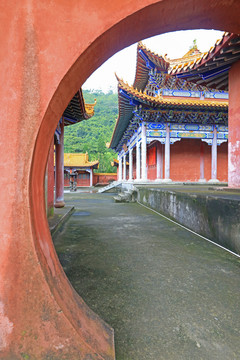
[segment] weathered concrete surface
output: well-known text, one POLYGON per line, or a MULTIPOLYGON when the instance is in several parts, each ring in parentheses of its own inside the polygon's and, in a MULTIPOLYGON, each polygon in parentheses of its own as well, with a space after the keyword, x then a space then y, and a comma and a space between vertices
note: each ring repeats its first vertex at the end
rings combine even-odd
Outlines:
POLYGON ((203 186, 180 186, 159 186, 154 188, 150 186, 138 187, 138 201, 154 209, 175 220, 181 224, 227 248, 239 254, 240 254, 240 191, 229 191, 228 189, 220 191, 215 191, 203 186))
POLYGON ((78 194, 65 194, 65 202, 75 206, 76 211, 54 237, 55 246, 64 269, 72 284, 89 306, 115 329, 116 360, 236 360, 240 358, 239 338, 240 334, 240 315, 239 260, 230 254, 175 225, 135 203, 125 204, 115 204, 109 194, 78 194))

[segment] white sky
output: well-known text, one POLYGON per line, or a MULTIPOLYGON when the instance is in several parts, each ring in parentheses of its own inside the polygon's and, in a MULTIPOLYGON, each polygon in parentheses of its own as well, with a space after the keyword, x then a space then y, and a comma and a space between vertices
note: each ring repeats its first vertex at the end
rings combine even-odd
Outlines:
MULTIPOLYGON (((167 54, 168 57, 172 59, 181 57, 188 51, 190 46, 193 44, 193 40, 196 39, 198 48, 201 52, 208 51, 211 46, 213 46, 217 39, 222 37, 223 32, 212 30, 188 30, 186 31, 181 31, 168 33, 149 38, 142 41, 149 49, 161 55, 167 54)), ((136 54, 137 44, 133 44, 114 55, 92 74, 84 84, 83 89, 93 90, 94 89, 99 89, 106 93, 111 89, 115 92, 117 91, 117 81, 114 73, 116 72, 119 77, 130 84, 133 84, 136 67, 136 54)))

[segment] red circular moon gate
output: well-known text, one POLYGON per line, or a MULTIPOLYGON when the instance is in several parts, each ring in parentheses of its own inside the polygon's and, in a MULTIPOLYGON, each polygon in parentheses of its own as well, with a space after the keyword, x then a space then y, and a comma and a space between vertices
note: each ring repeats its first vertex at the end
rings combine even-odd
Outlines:
MULTIPOLYGON (((139 40, 153 35, 176 30, 204 28, 223 30, 240 34, 240 0, 163 0, 159 1, 147 0, 102 0, 60 0, 22 0, 17 2, 12 0, 2 0, 0 6, 1 20, 0 24, 1 60, 1 130, 0 134, 1 174, 0 180, 1 198, 0 204, 1 218, 0 284, 0 357, 6 359, 19 359, 28 357, 32 359, 114 359, 113 332, 84 303, 71 287, 58 261, 48 228, 44 205, 44 174, 50 143, 60 117, 72 97, 92 72, 117 51, 139 40)), ((240 112, 238 93, 240 82, 240 63, 236 63, 230 71, 229 118, 229 185, 240 187, 239 161, 240 143, 240 130, 238 123, 240 112)))

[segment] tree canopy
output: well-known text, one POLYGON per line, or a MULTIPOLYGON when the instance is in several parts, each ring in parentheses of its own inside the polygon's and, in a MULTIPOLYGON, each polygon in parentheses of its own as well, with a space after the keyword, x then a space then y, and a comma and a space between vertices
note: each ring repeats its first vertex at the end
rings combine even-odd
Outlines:
POLYGON ((110 142, 118 113, 118 96, 111 91, 106 94, 98 90, 94 91, 85 90, 83 92, 85 103, 93 103, 95 98, 97 99, 97 103, 95 107, 95 115, 91 118, 70 126, 65 127, 64 142, 64 153, 83 153, 88 152, 90 161, 99 160, 99 167, 98 172, 116 172, 116 168, 111 166, 111 161, 116 157, 116 153, 112 150, 106 147, 106 143, 110 142))

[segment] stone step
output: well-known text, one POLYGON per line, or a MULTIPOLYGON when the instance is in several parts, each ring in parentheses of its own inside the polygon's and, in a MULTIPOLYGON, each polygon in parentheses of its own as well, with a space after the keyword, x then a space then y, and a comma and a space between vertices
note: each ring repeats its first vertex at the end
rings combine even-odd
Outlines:
POLYGON ((124 191, 120 193, 116 196, 114 198, 115 202, 124 202, 128 203, 131 202, 135 202, 136 195, 136 191, 134 190, 126 190, 128 191, 124 191))
POLYGON ((122 182, 116 181, 115 181, 110 184, 98 190, 98 193, 102 193, 114 188, 119 186, 121 183, 122 182))

